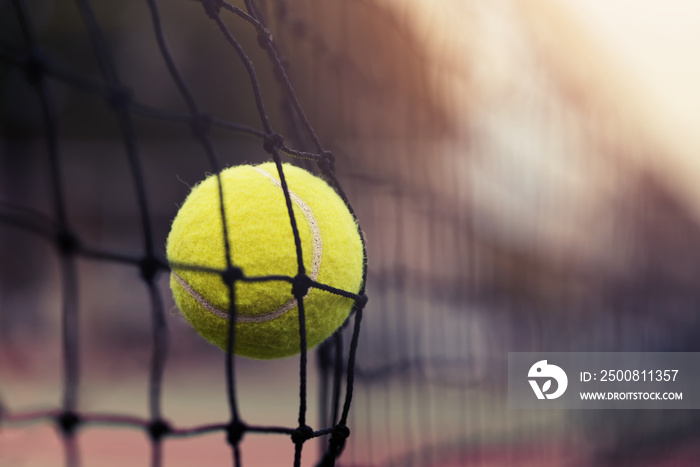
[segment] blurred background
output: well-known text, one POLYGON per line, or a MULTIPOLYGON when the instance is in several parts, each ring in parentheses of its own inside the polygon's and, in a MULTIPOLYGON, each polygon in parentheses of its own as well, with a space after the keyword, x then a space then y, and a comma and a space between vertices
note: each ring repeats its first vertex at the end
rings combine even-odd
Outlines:
MULTIPOLYGON (((348 445, 338 464, 346 466, 683 466, 696 464, 700 424, 691 411, 509 411, 506 402, 506 358, 512 351, 699 351, 700 259, 700 138, 694 128, 700 118, 699 6, 693 1, 451 0, 430 3, 413 0, 266 0, 253 3, 273 35, 300 102, 324 144, 335 153, 338 176, 366 234, 369 261, 368 296, 360 343, 348 445)), ((60 341, 61 279, 55 246, 44 239, 0 220, 0 402, 10 412, 60 406, 62 384, 60 341)), ((48 83, 58 117, 59 149, 69 223, 86 246, 138 256, 144 252, 138 206, 118 121, 104 98, 53 78, 48 83)), ((147 386, 152 337, 149 297, 136 267, 80 257, 78 264, 82 375, 79 410, 148 416, 147 386)), ((40 103, 23 70, 6 58, 25 49, 12 1, 0 3, 0 200, 33 209, 45 219, 55 219, 40 103)), ((221 119, 261 128, 251 85, 239 58, 197 1, 161 4, 164 30, 175 61, 202 108, 221 119)), ((223 354, 199 338, 176 312, 164 275, 158 282, 166 305, 171 339, 163 392, 164 416, 179 427, 227 420, 223 354)), ((186 123, 133 115, 158 253, 162 256, 170 222, 192 186, 213 170, 186 123)), ((141 105, 183 115, 188 112, 158 50, 146 2, 131 0, 93 4, 124 83, 141 105)), ((298 358, 270 362, 238 359, 241 417, 248 423, 295 426, 298 406, 298 358)), ((45 57, 88 80, 100 80, 98 61, 76 6, 64 2, 29 0, 24 3, 45 57)), ((291 148, 313 149, 250 25, 231 14, 221 15, 255 65, 270 121, 291 148)), ((77 438, 86 466, 149 465, 149 439, 139 431, 101 427, 82 431, 77 438)), ((5 426, 0 431, 0 465, 35 466, 62 465, 61 445, 49 423, 5 426)), ((222 433, 165 442, 165 465, 230 465, 230 451, 222 433)), ((293 446, 285 437, 247 434, 242 445, 244 465, 292 465, 293 446)), ((267 160, 260 139, 214 128, 215 147, 225 165, 267 160)), ((312 365, 309 424, 320 428, 318 398, 319 374, 312 365)), ((315 465, 322 441, 306 446, 303 465, 315 465)))

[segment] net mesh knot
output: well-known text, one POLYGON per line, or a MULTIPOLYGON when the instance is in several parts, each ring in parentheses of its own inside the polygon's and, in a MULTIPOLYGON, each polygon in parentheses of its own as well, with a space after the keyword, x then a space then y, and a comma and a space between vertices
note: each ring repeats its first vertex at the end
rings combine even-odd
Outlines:
POLYGON ((266 28, 262 27, 259 31, 257 36, 257 40, 260 47, 266 50, 270 47, 273 41, 273 37, 271 32, 266 28))
POLYGON ((231 445, 236 445, 240 443, 246 430, 246 425, 239 421, 233 421, 228 425, 226 429, 227 435, 227 442, 231 445))
POLYGON ((368 302, 368 298, 366 294, 361 294, 357 296, 359 297, 355 300, 355 307, 359 309, 364 309, 366 305, 368 302))
POLYGON ((71 232, 67 230, 62 230, 56 234, 56 240, 58 247, 63 254, 69 255, 75 253, 79 248, 79 241, 77 237, 71 232))
POLYGON ((345 425, 339 425, 334 425, 329 443, 331 444, 332 448, 338 451, 343 448, 347 439, 350 435, 350 429, 345 425))
POLYGON ((335 173, 335 157, 332 152, 328 151, 323 151, 321 154, 320 164, 326 169, 332 173, 335 173))
POLYGON ((309 439, 313 438, 313 429, 307 425, 302 425, 293 431, 291 437, 294 444, 302 444, 309 439))
POLYGON ((334 426, 331 431, 331 436, 329 440, 329 450, 326 451, 321 460, 317 465, 317 467, 334 467, 336 464, 336 460, 343 451, 346 441, 350 434, 349 428, 345 425, 339 425, 334 426))
POLYGON ((150 284, 154 281, 158 274, 162 266, 160 261, 156 257, 149 255, 141 259, 139 263, 140 274, 144 281, 150 284))
POLYGON ((221 8, 223 7, 223 0, 200 0, 201 3, 207 15, 211 19, 215 19, 219 16, 221 8))
POLYGON ((59 415, 56 419, 56 421, 61 431, 64 435, 69 437, 73 435, 78 427, 82 421, 78 414, 70 411, 65 411, 59 415))
POLYGON ((172 430, 171 425, 162 419, 158 419, 151 422, 148 426, 148 432, 151 439, 155 442, 160 441, 165 435, 169 434, 172 430))
POLYGON ((298 301, 304 298, 307 294, 309 290, 312 286, 312 280, 308 276, 304 274, 300 274, 295 277, 292 283, 292 294, 298 301))
POLYGON ((228 286, 233 286, 237 281, 241 280, 244 276, 242 269, 234 266, 230 266, 221 273, 221 277, 224 283, 228 286))
POLYGON ((265 136, 263 144, 263 147, 266 152, 272 155, 277 151, 281 149, 284 143, 284 140, 281 134, 275 133, 270 133, 265 136))

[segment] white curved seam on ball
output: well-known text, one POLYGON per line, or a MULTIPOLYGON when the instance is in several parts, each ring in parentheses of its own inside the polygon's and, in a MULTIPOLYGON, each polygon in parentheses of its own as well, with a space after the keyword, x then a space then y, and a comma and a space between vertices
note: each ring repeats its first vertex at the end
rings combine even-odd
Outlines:
MULTIPOLYGON (((311 272, 309 276, 312 280, 316 280, 320 271, 321 260, 323 245, 319 226, 310 207, 294 192, 289 190, 290 197, 294 203, 298 206, 304 215, 311 231, 312 235, 312 263, 311 272)), ((265 176, 277 187, 282 189, 281 183, 268 172, 258 167, 252 167, 257 171, 265 176)))
MULTIPOLYGON (((290 197, 295 204, 300 208, 308 224, 312 234, 312 263, 311 272, 309 276, 311 280, 316 280, 320 271, 320 267, 323 247, 320 229, 311 209, 297 194, 289 190, 290 197)), ((236 314, 236 323, 259 323, 273 320, 287 313, 297 306, 297 300, 293 298, 279 308, 271 312, 262 315, 250 316, 236 314)), ((192 297, 208 311, 220 318, 229 319, 229 313, 215 306, 193 288, 181 277, 173 271, 172 274, 175 279, 192 297)), ((258 167, 252 167, 258 172, 266 177, 277 187, 282 189, 281 183, 268 172, 258 167)), ((305 300, 311 289, 304 297, 305 300)))
POLYGON ((172 276, 190 295, 208 311, 221 318, 228 319, 228 313, 223 311, 212 304, 187 283, 183 278, 176 273, 177 272, 172 271, 172 276))
MULTIPOLYGON (((225 319, 229 320, 229 313, 215 306, 199 293, 188 283, 180 276, 176 273, 172 272, 173 277, 202 307, 216 316, 225 319)), ((294 303, 288 302, 280 308, 273 312, 262 315, 255 316, 237 315, 236 320, 237 323, 259 323, 272 320, 291 310, 296 304, 296 300, 293 300, 294 303)))

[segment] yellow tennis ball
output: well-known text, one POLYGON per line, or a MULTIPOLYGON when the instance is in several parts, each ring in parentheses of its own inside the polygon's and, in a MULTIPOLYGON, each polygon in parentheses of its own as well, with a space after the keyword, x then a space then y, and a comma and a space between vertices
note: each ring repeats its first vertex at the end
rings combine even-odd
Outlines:
MULTIPOLYGON (((201 266, 222 270, 227 268, 218 181, 215 174, 194 187, 174 219, 167 241, 167 255, 172 267, 170 284, 176 304, 196 331, 210 342, 226 351, 228 340, 229 310, 229 289, 219 274, 177 267, 183 264, 201 266)), ((290 220, 276 165, 267 163, 256 166, 245 165, 228 168, 220 173, 231 261, 247 277, 278 275, 296 277, 298 270, 296 249, 290 220)), ((307 274, 313 281, 358 294, 362 281, 364 252, 357 224, 342 200, 325 181, 298 167, 284 163, 283 169, 288 186, 301 241, 303 261, 307 274)), ((261 282, 235 282, 235 301, 237 312, 234 353, 252 358, 269 359, 286 357, 300 352, 298 305, 292 294, 292 283, 277 280, 261 282)), ((312 287, 304 298, 307 342, 308 348, 316 346, 339 328, 349 315, 353 304, 351 299, 312 287)))

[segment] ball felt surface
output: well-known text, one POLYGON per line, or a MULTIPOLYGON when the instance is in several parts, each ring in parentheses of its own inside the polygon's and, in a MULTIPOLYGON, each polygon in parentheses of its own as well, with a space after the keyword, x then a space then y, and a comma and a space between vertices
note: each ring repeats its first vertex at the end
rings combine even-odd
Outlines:
MULTIPOLYGON (((167 242, 167 256, 172 265, 170 284, 176 304, 190 324, 207 340, 225 350, 228 342, 229 290, 219 274, 184 269, 176 265, 188 264, 223 270, 226 266, 225 249, 217 176, 210 176, 192 189, 173 222, 167 242)), ((281 275, 292 277, 297 276, 297 257, 292 229, 276 165, 266 163, 257 166, 245 165, 225 169, 220 174, 232 265, 241 269, 246 277, 281 275)), ((326 182, 304 170, 284 163, 284 171, 302 244, 302 256, 307 275, 317 282, 355 293, 361 287, 364 256, 358 226, 342 200, 326 182)), ((235 285, 236 322, 235 353, 252 358, 265 359, 280 358, 300 353, 298 305, 292 294, 292 285, 285 281, 245 282, 237 281, 235 285)), ((312 287, 304 299, 308 348, 315 346, 331 335, 347 319, 353 303, 350 299, 312 287)))

